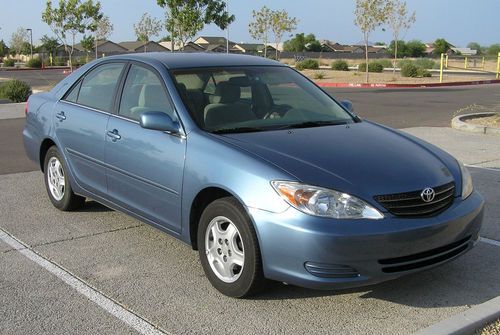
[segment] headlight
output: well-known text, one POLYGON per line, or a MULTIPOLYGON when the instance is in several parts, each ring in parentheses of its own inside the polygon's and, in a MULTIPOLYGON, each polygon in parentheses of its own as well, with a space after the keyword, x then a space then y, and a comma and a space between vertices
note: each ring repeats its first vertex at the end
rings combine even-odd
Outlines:
POLYGON ((462 191, 461 193, 462 199, 466 199, 473 191, 473 186, 472 179, 470 173, 466 167, 460 162, 458 162, 460 167, 462 180, 462 191))
POLYGON ((302 184, 297 182, 277 181, 272 181, 272 186, 285 201, 295 208, 307 214, 316 216, 343 219, 381 219, 384 217, 382 213, 365 202, 351 195, 333 190, 302 184))

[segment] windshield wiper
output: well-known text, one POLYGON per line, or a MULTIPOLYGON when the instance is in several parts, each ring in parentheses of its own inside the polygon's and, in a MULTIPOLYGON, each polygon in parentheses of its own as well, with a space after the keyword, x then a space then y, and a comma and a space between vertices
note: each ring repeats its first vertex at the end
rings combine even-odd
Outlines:
POLYGON ((265 128, 253 127, 238 127, 236 128, 224 128, 218 129, 211 131, 212 133, 217 134, 224 134, 237 133, 254 132, 258 132, 266 130, 265 128))
POLYGON ((324 126, 349 124, 349 122, 345 120, 340 120, 334 121, 331 120, 327 121, 310 121, 293 124, 287 125, 279 129, 284 129, 303 128, 308 128, 324 126))

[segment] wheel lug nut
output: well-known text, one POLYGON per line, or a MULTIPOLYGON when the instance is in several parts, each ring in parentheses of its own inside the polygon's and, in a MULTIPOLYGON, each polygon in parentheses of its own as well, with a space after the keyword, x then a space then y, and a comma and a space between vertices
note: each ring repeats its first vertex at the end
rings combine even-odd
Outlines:
POLYGON ((224 255, 223 258, 224 262, 227 262, 227 256, 224 255))
POLYGON ((219 238, 218 241, 218 243, 222 245, 223 242, 221 238, 219 238))
POLYGON ((222 254, 222 250, 219 248, 218 250, 217 248, 217 252, 220 256, 222 254))
POLYGON ((229 240, 225 239, 225 244, 228 245, 228 241, 229 240))
POLYGON ((231 250, 228 250, 228 256, 231 256, 231 250))

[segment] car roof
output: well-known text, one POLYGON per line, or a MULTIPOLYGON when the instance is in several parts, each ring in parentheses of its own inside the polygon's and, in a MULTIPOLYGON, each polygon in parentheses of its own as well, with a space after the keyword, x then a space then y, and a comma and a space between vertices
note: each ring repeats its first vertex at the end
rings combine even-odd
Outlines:
POLYGON ((257 56, 243 55, 239 54, 205 53, 193 53, 149 52, 147 53, 138 53, 108 57, 104 59, 124 59, 140 61, 146 63, 157 62, 161 62, 169 69, 180 69, 193 68, 214 67, 237 66, 287 66, 276 61, 257 56))

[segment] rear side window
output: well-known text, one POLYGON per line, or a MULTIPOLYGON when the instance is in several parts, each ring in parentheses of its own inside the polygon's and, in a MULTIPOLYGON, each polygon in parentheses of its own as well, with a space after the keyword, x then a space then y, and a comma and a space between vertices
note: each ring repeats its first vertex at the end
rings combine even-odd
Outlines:
MULTIPOLYGON (((94 69, 85 76, 80 86, 78 97, 76 102, 79 104, 94 108, 103 111, 110 112, 113 104, 113 99, 124 64, 120 63, 111 63, 102 65, 94 69)), ((68 96, 73 96, 73 91, 68 96)))
POLYGON ((66 96, 64 99, 64 100, 75 103, 77 102, 78 96, 82 81, 80 80, 70 91, 66 96))
POLYGON ((159 77, 152 71, 142 66, 132 65, 126 79, 121 99, 119 111, 119 115, 137 121, 140 119, 140 115, 145 112, 162 112, 168 114, 175 122, 177 119, 174 108, 159 77))

